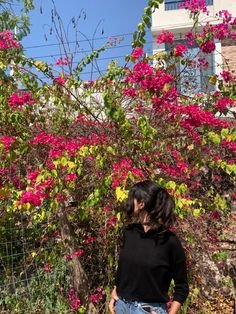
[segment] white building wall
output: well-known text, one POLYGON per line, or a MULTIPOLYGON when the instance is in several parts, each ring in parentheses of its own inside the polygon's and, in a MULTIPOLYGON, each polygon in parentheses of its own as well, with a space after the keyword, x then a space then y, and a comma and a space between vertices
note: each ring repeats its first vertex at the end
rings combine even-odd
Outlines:
MULTIPOLYGON (((156 43, 156 39, 158 34, 163 30, 168 30, 174 33, 176 39, 179 39, 185 35, 189 31, 190 31, 193 25, 193 21, 189 17, 188 11, 184 9, 170 10, 165 10, 165 6, 164 2, 160 5, 159 9, 154 12, 152 16, 152 26, 153 52, 154 54, 165 50, 165 45, 163 44, 160 45, 156 43)), ((215 16, 219 11, 227 9, 231 13, 233 17, 236 17, 236 0, 213 0, 213 5, 207 6, 209 11, 209 15, 203 14, 200 15, 200 22, 204 25, 208 21, 213 24, 219 22, 219 21, 215 16)), ((222 70, 222 64, 223 62, 221 53, 222 49, 220 42, 216 42, 216 50, 214 54, 215 66, 215 74, 219 74, 222 70)))
MULTIPOLYGON (((173 10, 169 10, 165 11, 165 6, 164 1, 160 6, 160 8, 153 13, 152 18, 152 33, 157 33, 161 31, 159 30, 165 29, 172 30, 175 34, 175 32, 179 33, 186 30, 187 28, 191 28, 192 22, 189 17, 188 11, 184 9, 173 10)), ((235 18, 236 16, 236 4, 235 0, 213 0, 213 5, 207 7, 210 12, 207 18, 205 14, 201 15, 200 19, 202 23, 209 21, 213 23, 217 21, 215 14, 221 10, 227 9, 235 18)))

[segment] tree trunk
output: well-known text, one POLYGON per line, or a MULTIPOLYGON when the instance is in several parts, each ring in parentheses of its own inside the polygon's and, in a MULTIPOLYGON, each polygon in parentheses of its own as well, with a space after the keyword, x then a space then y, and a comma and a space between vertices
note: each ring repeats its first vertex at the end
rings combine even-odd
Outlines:
MULTIPOLYGON (((71 267, 72 279, 72 284, 74 288, 78 293, 82 305, 86 307, 86 314, 98 314, 97 310, 93 304, 89 299, 89 284, 87 276, 79 260, 74 258, 69 262, 71 267)), ((65 205, 62 205, 59 212, 59 217, 61 230, 61 234, 65 247, 69 249, 70 253, 74 253, 76 249, 76 239, 75 241, 76 236, 72 227, 67 218, 66 209, 65 205)))

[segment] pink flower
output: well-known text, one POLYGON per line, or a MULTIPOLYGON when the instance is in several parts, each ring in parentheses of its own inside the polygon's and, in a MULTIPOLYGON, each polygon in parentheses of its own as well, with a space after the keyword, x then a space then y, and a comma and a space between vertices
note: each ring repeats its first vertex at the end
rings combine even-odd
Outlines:
POLYGON ((1 139, 0 137, 0 143, 1 141, 5 148, 6 153, 7 152, 9 152, 9 149, 11 145, 15 140, 15 139, 14 135, 13 137, 9 137, 5 135, 2 135, 1 139))
POLYGON ((2 31, 4 32, 0 32, 0 49, 6 49, 15 48, 19 48, 19 43, 11 37, 13 37, 13 33, 7 30, 2 31))
POLYGON ((220 213, 216 210, 214 210, 208 213, 210 214, 208 215, 210 219, 214 220, 218 220, 220 217, 220 213))
POLYGON ((63 57, 65 58, 59 58, 56 62, 55 64, 58 65, 64 66, 69 64, 70 59, 67 57, 63 57))
POLYGON ((27 190, 29 191, 23 191, 21 195, 20 200, 18 203, 19 205, 23 205, 24 204, 29 203, 35 206, 40 206, 42 202, 41 199, 42 195, 40 191, 35 192, 31 190, 27 190))
POLYGON ((68 296, 70 304, 71 309, 74 311, 80 310, 79 309, 81 305, 81 303, 78 297, 75 293, 74 289, 71 288, 69 291, 69 296, 68 296))
POLYGON ((60 85, 64 86, 66 82, 61 76, 59 76, 55 78, 54 81, 59 85, 60 85))
POLYGON ((57 193, 56 198, 57 201, 65 201, 66 197, 60 193, 57 193))
POLYGON ((50 263, 45 263, 43 269, 44 267, 45 272, 46 272, 50 273, 51 271, 51 267, 50 263))
POLYGON ((120 180, 117 179, 113 180, 112 185, 113 190, 114 189, 119 185, 119 181, 120 180))
POLYGON ((179 7, 180 8, 185 8, 185 9, 190 11, 191 14, 193 14, 199 11, 201 11, 205 13, 208 13, 205 0, 185 0, 185 2, 180 4, 179 7))
POLYGON ((180 43, 179 43, 175 46, 174 51, 174 56, 176 57, 181 56, 179 57, 183 57, 184 53, 189 50, 188 49, 188 47, 187 46, 180 43))
POLYGON ((78 259, 79 258, 86 252, 82 249, 80 249, 74 252, 74 257, 75 255, 78 259))
POLYGON ((195 37, 193 32, 191 31, 189 31, 185 36, 185 37, 188 41, 188 43, 190 46, 194 45, 195 41, 195 37))
POLYGON ((139 47, 137 47, 137 49, 136 47, 132 53, 132 56, 134 60, 139 59, 141 56, 142 58, 143 53, 143 49, 139 47))
POLYGON ((234 102, 231 98, 225 97, 222 98, 217 101, 217 102, 215 107, 220 111, 221 111, 227 108, 228 107, 232 107, 234 106, 234 102))
POLYGON ((106 293, 105 292, 102 288, 97 288, 96 292, 89 297, 91 298, 89 298, 92 303, 96 304, 101 300, 103 299, 106 293))
POLYGON ((66 253, 65 257, 67 261, 71 261, 73 258, 73 254, 71 253, 67 254, 66 253))
MULTIPOLYGON (((236 150, 236 142, 232 141, 224 140, 221 142, 221 146, 224 148, 226 148, 234 152, 235 154, 236 150)), ((234 163, 233 161, 232 165, 234 163)), ((230 165, 229 161, 228 162, 230 165)))
POLYGON ((29 93, 27 92, 25 92, 21 94, 23 95, 19 95, 15 93, 14 93, 10 96, 9 101, 8 103, 10 107, 15 108, 13 109, 21 108, 26 104, 32 104, 33 102, 33 101, 29 93))
POLYGON ((139 176, 137 177, 143 178, 144 177, 143 173, 140 169, 136 168, 132 168, 132 174, 135 176, 139 176))
POLYGON ((209 238, 210 242, 215 243, 216 243, 218 239, 217 239, 216 235, 212 234, 213 235, 209 235, 209 238))
POLYGON ((29 179, 31 184, 34 185, 36 182, 36 180, 40 172, 41 171, 37 170, 33 172, 27 174, 27 179, 29 179))
POLYGON ((110 206, 106 205, 103 207, 103 211, 105 212, 109 212, 113 210, 112 209, 110 206))
POLYGON ((65 179, 66 179, 67 182, 73 182, 77 179, 77 175, 76 174, 72 172, 73 173, 68 174, 65 179))
POLYGON ((113 216, 109 218, 107 222, 108 228, 111 229, 114 227, 117 221, 117 217, 115 216, 113 216))
POLYGON ((206 69, 208 68, 209 64, 208 60, 207 62, 206 59, 202 58, 199 58, 198 61, 198 66, 203 68, 206 69))
POLYGON ((232 200, 233 199, 236 199, 236 193, 233 192, 231 195, 232 200))
POLYGON ((222 10, 217 13, 219 14, 215 14, 221 18, 223 18, 223 21, 226 23, 232 22, 231 21, 233 17, 232 14, 227 11, 229 10, 222 10))
POLYGON ((86 240, 84 240, 84 244, 89 244, 94 242, 94 238, 92 236, 88 236, 86 240))
POLYGON ((231 72, 223 70, 221 74, 222 77, 225 82, 227 83, 233 79, 233 76, 231 72))
POLYGON ((163 30, 158 36, 156 41, 158 44, 167 43, 172 44, 174 41, 174 34, 172 32, 166 31, 163 30))
POLYGON ((136 90, 133 88, 128 88, 123 90, 123 95, 127 96, 134 97, 137 95, 136 90))
POLYGON ((200 48, 204 53, 209 54, 214 51, 216 47, 214 41, 210 40, 207 40, 205 43, 200 46, 200 48))

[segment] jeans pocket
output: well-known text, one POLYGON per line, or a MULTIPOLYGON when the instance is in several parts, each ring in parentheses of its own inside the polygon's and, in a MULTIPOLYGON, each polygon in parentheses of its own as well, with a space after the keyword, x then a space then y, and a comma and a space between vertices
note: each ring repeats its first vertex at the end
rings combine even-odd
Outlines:
POLYGON ((115 305, 121 300, 118 298, 116 299, 115 300, 114 305, 115 305))
POLYGON ((150 305, 149 309, 147 305, 147 310, 145 310, 146 306, 141 306, 139 307, 140 311, 140 312, 147 314, 147 313, 152 314, 168 314, 167 307, 163 306, 159 305, 161 306, 154 306, 150 305))
POLYGON ((168 314, 167 309, 166 309, 161 306, 157 306, 159 307, 152 307, 152 309, 153 313, 162 314, 168 314))
POLYGON ((144 314, 151 314, 151 312, 152 308, 147 306, 140 306, 139 308, 141 313, 142 312, 144 314))

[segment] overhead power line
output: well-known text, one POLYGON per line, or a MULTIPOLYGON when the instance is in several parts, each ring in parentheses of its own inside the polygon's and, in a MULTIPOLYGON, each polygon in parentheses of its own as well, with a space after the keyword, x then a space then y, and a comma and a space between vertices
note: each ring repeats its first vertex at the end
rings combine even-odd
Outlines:
MULTIPOLYGON (((79 50, 72 53, 66 53, 68 54, 62 53, 54 54, 39 56, 34 56, 31 58, 48 58, 52 57, 67 56, 71 54, 80 53, 93 53, 91 52, 96 51, 96 49, 94 50, 79 50)), ((107 50, 127 47, 130 47, 130 45, 126 44, 128 45, 122 45, 110 47, 107 48, 107 50)))
POLYGON ((30 46, 23 48, 26 50, 31 49, 44 47, 57 46, 64 44, 70 44, 82 42, 94 41, 98 40, 107 39, 107 40, 118 37, 125 36, 130 36, 134 34, 132 33, 125 33, 123 34, 114 35, 108 36, 98 37, 90 39, 84 39, 75 41, 71 41, 60 43, 45 44, 39 45, 30 46))
MULTIPOLYGON (((93 50, 91 49, 87 50, 80 50, 72 52, 63 53, 59 53, 55 54, 53 53, 49 55, 46 55, 34 56, 31 58, 48 58, 57 57, 73 55, 77 53, 92 53, 92 52, 97 50, 95 49, 93 50)), ((131 44, 119 45, 118 44, 114 46, 107 47, 105 51, 107 50, 123 48, 130 47, 131 49, 131 44)), ((148 41, 144 44, 146 45, 148 44, 152 44, 156 43, 155 40, 151 40, 153 41, 148 41)), ((215 54, 215 55, 219 55, 220 53, 216 51, 215 54)), ((156 52, 161 52, 162 50, 158 51, 156 52)), ((169 50, 165 50, 166 52, 169 50)), ((191 49, 190 50, 191 52, 191 49)))

